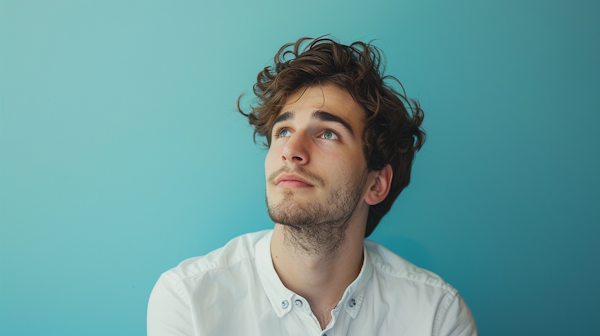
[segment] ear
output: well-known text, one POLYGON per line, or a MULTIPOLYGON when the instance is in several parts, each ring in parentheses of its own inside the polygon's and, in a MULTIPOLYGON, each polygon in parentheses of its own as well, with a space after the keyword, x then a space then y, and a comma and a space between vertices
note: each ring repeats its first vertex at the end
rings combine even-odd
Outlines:
POLYGON ((390 190, 393 173, 391 166, 387 163, 382 170, 378 171, 373 171, 369 173, 369 180, 368 189, 364 198, 366 203, 370 205, 375 205, 383 201, 387 196, 390 190))

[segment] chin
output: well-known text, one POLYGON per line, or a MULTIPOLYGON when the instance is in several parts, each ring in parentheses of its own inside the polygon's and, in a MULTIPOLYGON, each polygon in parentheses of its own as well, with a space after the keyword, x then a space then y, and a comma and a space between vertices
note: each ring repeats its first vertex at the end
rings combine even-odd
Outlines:
POLYGON ((267 205, 269 209, 273 209, 277 211, 293 212, 297 209, 301 209, 308 206, 307 202, 303 202, 296 197, 294 197, 293 192, 286 192, 286 195, 280 195, 269 197, 267 199, 267 205))
POLYGON ((295 199, 291 193, 282 198, 277 197, 272 203, 268 197, 267 201, 268 213, 273 222, 284 225, 293 226, 302 226, 311 223, 317 222, 319 218, 325 210, 319 202, 305 202, 295 199))

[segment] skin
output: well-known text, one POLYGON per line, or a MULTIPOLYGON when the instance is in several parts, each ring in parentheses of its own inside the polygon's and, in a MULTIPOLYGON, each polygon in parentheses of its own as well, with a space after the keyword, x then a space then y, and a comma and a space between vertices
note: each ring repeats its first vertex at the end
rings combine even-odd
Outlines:
POLYGON ((330 311, 337 305, 348 285, 356 279, 362 267, 363 259, 363 241, 369 206, 383 201, 389 192, 393 171, 388 164, 382 170, 368 172, 363 150, 362 134, 364 126, 364 112, 347 91, 334 85, 325 85, 299 90, 289 97, 279 115, 289 112, 283 120, 275 124, 270 148, 265 161, 265 171, 267 179, 266 190, 269 208, 280 206, 292 209, 331 203, 332 195, 342 192, 358 192, 356 206, 352 205, 348 214, 338 224, 343 225, 342 237, 335 248, 324 246, 327 242, 304 239, 287 226, 276 223, 271 244, 271 251, 274 267, 284 285, 307 300, 322 329, 326 327, 331 319, 330 311), (339 122, 324 119, 314 112, 323 111, 344 121, 349 129, 339 122), (349 182, 353 182, 358 188, 348 188, 349 182))

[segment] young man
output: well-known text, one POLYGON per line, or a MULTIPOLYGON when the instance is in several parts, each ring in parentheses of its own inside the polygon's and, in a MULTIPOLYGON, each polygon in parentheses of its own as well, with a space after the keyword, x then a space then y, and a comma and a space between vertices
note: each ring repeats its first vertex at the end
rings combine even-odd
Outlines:
POLYGON ((414 154, 422 146, 425 134, 420 127, 424 115, 417 102, 408 100, 385 83, 381 68, 379 50, 373 46, 359 42, 346 46, 324 38, 314 40, 302 39, 282 47, 275 57, 275 65, 260 72, 254 90, 259 103, 246 115, 260 137, 265 135, 269 148, 265 163, 267 206, 275 227, 271 230, 243 235, 205 256, 189 259, 161 276, 151 295, 148 311, 148 334, 152 336, 165 335, 328 335, 368 336, 382 335, 477 335, 476 325, 468 308, 456 290, 436 275, 413 265, 374 242, 365 241, 409 181, 414 154))

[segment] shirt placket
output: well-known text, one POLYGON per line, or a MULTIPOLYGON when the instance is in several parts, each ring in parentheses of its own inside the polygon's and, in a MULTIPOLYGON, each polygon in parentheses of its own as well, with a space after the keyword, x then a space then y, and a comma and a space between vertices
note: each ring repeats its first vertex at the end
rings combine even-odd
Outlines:
POLYGON ((295 294, 291 302, 293 302, 293 312, 302 322, 304 329, 308 332, 305 334, 319 336, 323 335, 320 325, 314 314, 313 314, 309 304, 304 298, 296 294, 295 294))

